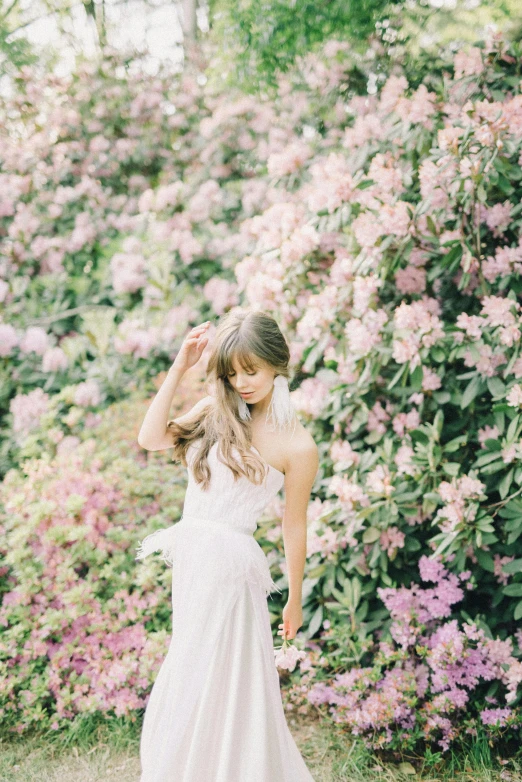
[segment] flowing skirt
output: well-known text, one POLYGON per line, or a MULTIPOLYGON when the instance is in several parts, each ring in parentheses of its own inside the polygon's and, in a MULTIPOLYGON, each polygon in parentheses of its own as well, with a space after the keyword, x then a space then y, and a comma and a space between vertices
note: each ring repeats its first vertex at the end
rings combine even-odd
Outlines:
POLYGON ((251 534, 202 520, 184 519, 172 528, 156 533, 156 546, 172 564, 172 640, 151 692, 144 718, 140 749, 142 771, 141 782, 314 782, 286 722, 273 650, 273 641, 266 595, 275 589, 264 552, 251 534))

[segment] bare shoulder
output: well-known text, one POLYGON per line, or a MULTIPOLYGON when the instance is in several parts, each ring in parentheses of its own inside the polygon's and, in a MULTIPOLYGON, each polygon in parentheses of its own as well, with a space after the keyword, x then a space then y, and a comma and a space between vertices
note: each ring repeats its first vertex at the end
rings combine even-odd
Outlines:
POLYGON ((319 452, 316 442, 306 428, 299 421, 293 435, 285 441, 286 473, 290 473, 295 472, 298 467, 301 474, 315 477, 319 464, 319 452))

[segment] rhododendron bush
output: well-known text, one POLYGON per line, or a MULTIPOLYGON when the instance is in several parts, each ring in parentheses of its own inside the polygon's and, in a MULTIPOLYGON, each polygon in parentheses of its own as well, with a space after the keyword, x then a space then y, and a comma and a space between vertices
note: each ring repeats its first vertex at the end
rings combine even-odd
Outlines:
MULTIPOLYGON (((87 512, 95 527, 98 512, 89 505, 54 506, 51 483, 25 517, 23 509, 46 459, 76 447, 99 421, 100 411, 116 399, 150 388, 148 380, 169 365, 189 327, 240 302, 275 313, 287 337, 296 374, 291 397, 320 449, 321 463, 309 509, 308 557, 303 594, 308 656, 298 667, 313 674, 300 690, 300 709, 329 703, 335 718, 380 747, 393 746, 395 731, 413 730, 411 744, 436 741, 445 752, 454 740, 479 729, 499 738, 519 726, 522 595, 522 489, 521 220, 522 107, 520 47, 494 35, 448 62, 430 62, 412 72, 374 46, 357 58, 345 43, 332 41, 280 78, 277 100, 220 92, 199 73, 146 77, 123 67, 81 66, 70 83, 51 77, 38 110, 29 99, 37 88, 30 69, 20 74, 19 92, 3 102, 9 135, 2 149, 1 294, 6 310, 0 325, 1 373, 5 381, 2 459, 9 478, 7 516, 18 514, 5 567, 5 620, 15 640, 45 608, 57 644, 83 633, 78 649, 38 646, 39 687, 49 695, 27 706, 25 721, 39 709, 66 717, 88 710, 137 709, 148 684, 138 645, 153 659, 159 646, 130 626, 168 620, 148 602, 147 589, 133 597, 142 570, 125 559, 126 584, 118 590, 114 574, 123 558, 110 505, 90 542, 72 537, 69 519, 87 512), (97 684, 82 695, 83 680, 64 695, 60 671, 64 654, 79 655, 64 668, 97 684), (53 579, 68 579, 72 592, 65 616, 54 595, 53 579), (124 691, 121 702, 107 687, 108 658, 124 691), (420 576, 437 575, 437 596, 415 589, 420 576), (123 612, 112 631, 110 653, 96 633, 123 612), (49 566, 48 583, 40 595, 27 587, 49 566), (28 533, 42 523, 46 540, 31 542, 28 533), (89 562, 74 559, 89 544, 89 562), (471 721, 456 729, 465 708, 471 721)), ((280 523, 268 535, 270 561, 283 589, 287 584, 280 523)), ((21 641, 12 676, 30 699, 32 673, 17 674, 36 651, 21 641)), ((92 495, 104 498, 112 481, 83 477, 92 495)), ((64 466, 60 486, 74 482, 64 466)))

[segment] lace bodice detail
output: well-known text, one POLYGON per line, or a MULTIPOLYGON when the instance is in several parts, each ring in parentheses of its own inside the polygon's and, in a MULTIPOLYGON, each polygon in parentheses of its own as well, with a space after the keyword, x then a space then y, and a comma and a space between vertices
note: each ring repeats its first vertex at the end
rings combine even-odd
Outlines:
MULTIPOLYGON (((235 479, 229 467, 218 459, 218 442, 214 443, 207 454, 211 474, 209 488, 205 491, 196 482, 191 467, 199 441, 193 441, 187 451, 188 481, 181 519, 169 527, 156 530, 147 536, 138 547, 136 559, 143 559, 154 552, 161 552, 164 562, 184 572, 192 585, 190 573, 201 573, 202 579, 214 578, 222 585, 228 584, 238 588, 246 582, 251 582, 263 588, 267 596, 274 591, 281 592, 272 579, 266 556, 254 536, 259 518, 269 503, 273 500, 284 484, 284 474, 266 462, 254 446, 265 467, 265 477, 259 485, 254 484, 245 475, 235 479), (203 551, 207 552, 205 563, 201 571, 201 559, 203 551)), ((239 460, 239 452, 233 449, 233 455, 239 460)))
MULTIPOLYGON (((214 443, 208 454, 208 459, 211 475, 209 488, 205 491, 195 480, 191 467, 198 444, 194 441, 187 450, 188 481, 183 510, 183 519, 187 516, 205 518, 253 533, 257 526, 257 521, 268 504, 272 501, 284 484, 284 475, 266 462, 256 449, 265 466, 266 472, 265 477, 261 484, 255 485, 245 476, 241 476, 235 480, 232 471, 218 459, 218 442, 214 443)), ((239 454, 237 450, 232 454, 239 459, 239 454)))

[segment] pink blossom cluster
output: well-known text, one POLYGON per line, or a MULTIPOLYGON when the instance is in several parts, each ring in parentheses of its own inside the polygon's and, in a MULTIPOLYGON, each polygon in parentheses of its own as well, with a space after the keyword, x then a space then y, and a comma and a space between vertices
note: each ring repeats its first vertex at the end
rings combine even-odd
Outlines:
POLYGON ((153 350, 160 342, 161 334, 159 326, 144 327, 142 321, 138 318, 130 317, 119 324, 114 339, 114 346, 116 351, 121 354, 130 354, 137 358, 149 358, 153 350))
MULTIPOLYGON (((520 310, 520 304, 509 297, 505 297, 490 295, 482 298, 480 315, 469 315, 465 313, 460 313, 456 321, 457 328, 462 329, 465 334, 472 342, 474 349, 466 351, 464 358, 465 366, 476 366, 480 374, 487 376, 495 374, 498 366, 506 362, 506 356, 502 348, 506 346, 510 348, 520 341, 521 333, 522 316, 518 314, 520 310), (485 342, 485 338, 499 345, 500 350, 495 351, 493 346, 485 342)), ((456 338, 461 342, 464 335, 457 333, 456 338)))
POLYGON ((443 323, 439 316, 441 312, 440 303, 435 299, 425 296, 420 300, 409 304, 402 302, 396 309, 394 315, 394 326, 393 357, 398 364, 409 362, 411 368, 422 364, 421 349, 431 347, 444 337, 443 323))
POLYGON ((456 532, 463 525, 471 522, 475 519, 478 508, 478 501, 485 498, 485 484, 476 478, 465 475, 458 478, 453 478, 451 482, 443 481, 439 484, 437 490, 445 504, 437 512, 434 519, 442 532, 449 533, 456 532))
POLYGON ((166 630, 146 631, 143 623, 159 610, 158 578, 144 575, 138 589, 129 575, 134 565, 133 543, 139 525, 160 511, 161 480, 157 474, 155 496, 145 499, 142 491, 143 471, 129 459, 119 462, 115 471, 95 453, 94 439, 51 460, 44 458, 26 462, 23 473, 11 470, 1 486, 3 574, 6 588, 0 610, 2 633, 0 656, 8 662, 0 688, 0 714, 5 725, 19 732, 33 725, 59 727, 79 714, 103 713, 126 716, 145 706, 152 680, 166 652, 170 638, 166 630), (134 498, 131 476, 134 472, 137 494, 134 498), (125 492, 118 470, 125 471, 125 492), (135 505, 139 494, 140 509, 135 505))
POLYGON ((40 388, 36 388, 26 394, 18 394, 10 401, 9 410, 13 417, 13 431, 21 436, 29 434, 32 429, 37 428, 43 415, 49 411, 49 395, 40 388))
POLYGON ((353 735, 360 736, 369 747, 375 749, 388 747, 398 749, 415 734, 414 742, 421 736, 426 742, 435 741, 445 753, 454 741, 480 724, 493 727, 522 724, 522 716, 518 707, 503 706, 497 699, 481 697, 481 683, 497 681, 504 688, 506 704, 512 703, 522 679, 522 664, 512 653, 512 639, 492 639, 474 623, 465 623, 461 629, 451 617, 453 606, 464 597, 459 582, 467 582, 471 575, 469 570, 458 575, 449 573, 439 560, 422 556, 419 561, 421 580, 434 582, 434 587, 425 589, 415 583, 408 587, 378 589, 378 593, 391 614, 390 633, 393 641, 380 640, 373 666, 351 668, 348 672, 337 673, 331 681, 317 681, 318 659, 303 668, 308 686, 305 697, 313 706, 327 705, 333 720, 348 727, 353 735), (486 707, 492 701, 497 708, 486 707))

